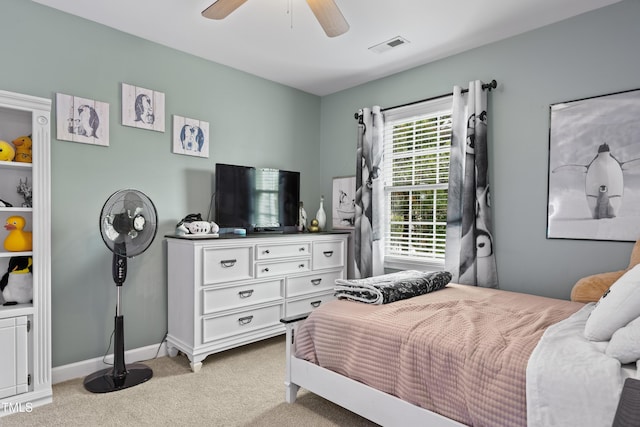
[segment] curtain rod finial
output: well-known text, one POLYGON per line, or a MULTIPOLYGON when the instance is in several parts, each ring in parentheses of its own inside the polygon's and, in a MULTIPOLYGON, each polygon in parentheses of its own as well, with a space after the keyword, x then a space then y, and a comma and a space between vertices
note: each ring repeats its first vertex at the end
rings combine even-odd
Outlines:
POLYGON ((494 90, 497 86, 497 82, 494 78, 490 83, 487 84, 483 84, 483 89, 488 89, 490 92, 493 88, 494 90))

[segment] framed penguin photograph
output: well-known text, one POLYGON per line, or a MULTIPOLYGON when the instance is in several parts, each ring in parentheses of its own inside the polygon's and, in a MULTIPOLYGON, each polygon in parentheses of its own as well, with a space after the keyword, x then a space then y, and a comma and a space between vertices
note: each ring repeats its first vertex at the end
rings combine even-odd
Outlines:
POLYGON ((191 156, 209 158, 209 123, 201 120, 188 118, 181 116, 173 115, 173 133, 172 152, 176 154, 182 154, 191 156))
POLYGON ((637 89, 554 104, 550 106, 547 224, 547 238, 623 241, 636 241, 640 236, 640 89, 637 89))
POLYGON ((122 83, 122 125, 161 132, 165 132, 165 94, 157 91, 122 83))
POLYGON ((57 92, 56 97, 57 121, 57 130, 56 139, 61 140, 109 147, 109 104, 91 99, 58 93, 57 92))

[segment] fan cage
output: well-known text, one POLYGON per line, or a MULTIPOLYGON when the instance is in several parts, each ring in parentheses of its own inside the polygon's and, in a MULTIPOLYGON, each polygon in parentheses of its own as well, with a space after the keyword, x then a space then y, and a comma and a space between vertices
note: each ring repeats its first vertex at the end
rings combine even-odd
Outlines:
POLYGON ((133 257, 145 251, 154 240, 157 230, 157 211, 154 204, 143 192, 133 189, 123 189, 115 192, 107 199, 100 214, 99 225, 103 241, 110 251, 120 256, 133 257), (114 225, 123 224, 131 221, 131 226, 125 229, 126 233, 119 232, 114 225), (134 218, 138 218, 137 224, 140 225, 140 217, 144 218, 142 229, 138 232, 133 225, 134 218))

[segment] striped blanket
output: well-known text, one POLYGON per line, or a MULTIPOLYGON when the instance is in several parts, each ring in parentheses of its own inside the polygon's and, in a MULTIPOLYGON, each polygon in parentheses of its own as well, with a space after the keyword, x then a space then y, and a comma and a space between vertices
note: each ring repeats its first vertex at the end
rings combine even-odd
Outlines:
POLYGON ((472 426, 503 427, 527 427, 526 372, 528 359, 546 328, 566 318, 585 305, 578 303, 511 292, 450 283, 440 291, 384 305, 362 304, 344 300, 330 301, 315 309, 297 330, 295 357, 311 362, 464 424, 472 426))
POLYGON ((452 277, 451 273, 445 271, 427 272, 408 270, 368 278, 351 280, 343 279, 337 279, 334 286, 335 296, 340 299, 345 299, 373 304, 384 304, 409 298, 435 291, 443 288, 449 283, 452 277))

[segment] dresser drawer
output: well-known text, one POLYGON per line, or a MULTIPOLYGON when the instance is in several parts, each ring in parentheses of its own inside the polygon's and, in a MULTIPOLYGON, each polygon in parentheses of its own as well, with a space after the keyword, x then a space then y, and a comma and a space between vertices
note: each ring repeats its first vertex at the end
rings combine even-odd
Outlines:
POLYGON ((313 270, 328 268, 340 267, 344 265, 344 256, 345 246, 343 241, 330 241, 326 242, 313 242, 313 270))
POLYGON ((278 325, 282 316, 281 309, 282 305, 280 304, 271 306, 248 310, 222 316, 203 318, 203 334, 202 341, 205 343, 226 337, 240 334, 271 326, 278 325))
POLYGON ((275 301, 283 297, 283 280, 268 281, 229 287, 219 288, 209 288, 203 290, 203 314, 209 314, 213 312, 271 301, 275 301))
POLYGON ((292 301, 287 301, 285 309, 285 316, 290 317, 300 315, 311 312, 322 304, 335 299, 334 294, 323 294, 325 295, 316 296, 298 300, 292 301))
POLYGON ((302 259, 265 263, 256 263, 256 277, 267 277, 297 273, 302 273, 310 270, 310 260, 307 258, 300 258, 302 259))
POLYGON ((304 276, 289 278, 287 279, 286 288, 286 296, 289 297, 314 292, 331 290, 334 287, 336 279, 343 278, 343 271, 338 271, 336 272, 317 273, 304 276))
POLYGON ((270 244, 262 244, 256 246, 256 259, 260 260, 264 260, 280 258, 288 258, 309 255, 311 247, 309 242, 300 242, 300 243, 278 244, 280 245, 270 244))
POLYGON ((249 246, 246 247, 222 248, 203 248, 203 280, 205 285, 208 284, 249 279, 253 278, 253 272, 252 265, 253 259, 252 255, 253 247, 249 246))

